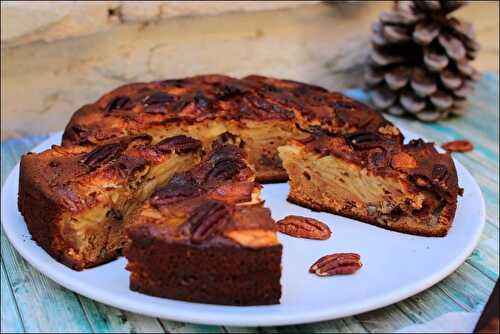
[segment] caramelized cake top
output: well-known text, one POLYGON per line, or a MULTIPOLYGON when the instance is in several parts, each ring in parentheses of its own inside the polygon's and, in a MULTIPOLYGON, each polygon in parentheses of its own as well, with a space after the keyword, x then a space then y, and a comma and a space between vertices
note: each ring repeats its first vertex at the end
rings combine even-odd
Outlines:
POLYGON ((128 236, 136 242, 149 242, 154 239, 198 245, 218 244, 243 246, 257 248, 277 245, 276 228, 269 209, 263 207, 263 202, 259 199, 260 185, 254 182, 254 172, 245 161, 239 148, 233 145, 216 145, 212 153, 201 162, 188 171, 176 174, 167 184, 157 189, 146 204, 131 216, 133 222, 128 229, 128 236))
POLYGON ((233 121, 237 122, 274 120, 292 122, 305 131, 314 132, 319 130, 334 133, 343 133, 357 131, 376 131, 380 128, 391 124, 380 115, 362 103, 356 102, 340 93, 330 92, 323 88, 289 80, 282 80, 254 75, 239 79, 221 75, 202 75, 189 78, 130 84, 118 88, 103 96, 94 103, 83 106, 73 116, 66 128, 63 137, 63 145, 76 144, 92 145, 114 137, 145 132, 152 127, 173 124, 191 124, 212 120, 233 121))
POLYGON ((29 153, 24 156, 21 163, 24 178, 30 180, 33 185, 48 197, 72 212, 78 212, 91 207, 100 201, 100 196, 104 191, 120 185, 132 187, 135 180, 147 173, 149 168, 164 161, 173 153, 178 154, 201 151, 201 143, 197 140, 184 136, 178 136, 167 138, 154 145, 151 144, 151 137, 147 135, 136 135, 115 138, 93 147, 85 146, 71 146, 65 147, 53 145, 51 149, 40 153, 29 153))

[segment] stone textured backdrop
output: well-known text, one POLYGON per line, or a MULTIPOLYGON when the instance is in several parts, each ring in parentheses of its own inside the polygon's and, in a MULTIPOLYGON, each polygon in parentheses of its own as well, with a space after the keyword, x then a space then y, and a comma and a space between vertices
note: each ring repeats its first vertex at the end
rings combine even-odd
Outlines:
MULTIPOLYGON (((221 73, 238 76, 256 73, 299 80, 326 86, 331 89, 339 89, 360 84, 369 44, 370 24, 376 20, 380 11, 390 8, 390 2, 353 2, 329 4, 313 2, 306 5, 302 2, 203 2, 162 2, 148 3, 109 1, 89 4, 76 2, 52 3, 22 3, 2 2, 1 94, 2 138, 61 130, 75 110, 85 103, 92 102, 108 90, 131 81, 145 81, 207 73, 221 73)), ((480 69, 498 70, 498 2, 472 4, 457 14, 475 22, 483 47, 478 62, 480 69)))

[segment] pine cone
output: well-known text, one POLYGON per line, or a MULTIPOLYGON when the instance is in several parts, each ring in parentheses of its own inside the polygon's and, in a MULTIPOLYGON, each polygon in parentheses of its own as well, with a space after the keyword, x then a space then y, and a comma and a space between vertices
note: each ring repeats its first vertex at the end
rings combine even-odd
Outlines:
POLYGON ((480 74, 468 63, 476 57, 479 47, 471 24, 460 21, 448 15, 465 4, 465 1, 448 1, 444 0, 416 1, 397 1, 393 12, 380 14, 379 21, 372 26, 372 48, 365 82, 372 88, 372 102, 377 109, 399 116, 408 113, 423 121, 435 121, 453 115, 463 115, 466 99, 472 89, 472 82, 479 79, 480 74))

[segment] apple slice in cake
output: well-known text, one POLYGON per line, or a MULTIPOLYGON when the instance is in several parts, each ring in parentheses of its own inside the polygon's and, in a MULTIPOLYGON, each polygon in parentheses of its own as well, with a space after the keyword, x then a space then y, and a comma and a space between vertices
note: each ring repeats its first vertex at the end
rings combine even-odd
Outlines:
POLYGON ((415 139, 406 145, 401 144, 399 137, 370 132, 356 132, 342 136, 314 135, 303 141, 294 141, 290 144, 279 148, 279 153, 290 179, 290 187, 289 200, 312 209, 331 212, 356 219, 392 230, 424 236, 445 236, 450 228, 454 217, 457 203, 457 196, 462 191, 458 186, 456 170, 449 154, 439 154, 432 144, 415 139))

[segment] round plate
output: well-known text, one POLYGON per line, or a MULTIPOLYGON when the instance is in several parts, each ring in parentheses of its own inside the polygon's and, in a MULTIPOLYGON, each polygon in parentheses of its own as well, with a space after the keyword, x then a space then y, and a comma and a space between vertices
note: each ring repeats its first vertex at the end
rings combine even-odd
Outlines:
MULTIPOLYGON (((11 243, 27 261, 41 272, 66 288, 103 303, 134 312, 150 316, 195 323, 240 326, 260 326, 285 325, 319 321, 353 315, 386 306, 413 295, 433 285, 454 271, 469 255, 477 243, 485 222, 484 202, 479 187, 467 170, 455 160, 460 186, 465 189, 464 196, 459 199, 455 221, 447 237, 441 238, 420 237, 390 231, 353 220, 331 214, 314 212, 286 201, 288 184, 264 185, 262 195, 276 220, 290 214, 309 216, 327 223, 332 229, 332 237, 325 241, 308 240, 278 235, 284 247, 282 285, 283 293, 280 305, 243 307, 200 304, 158 298, 130 291, 128 287, 129 273, 125 270, 126 260, 122 258, 101 266, 79 272, 70 269, 54 260, 32 240, 17 206, 19 164, 15 167, 6 181, 2 191, 2 222, 4 230, 11 243), (356 274, 321 278, 308 273, 309 266, 321 256, 336 252, 355 252, 361 254, 363 266, 356 274)), ((33 150, 38 152, 60 142, 60 134, 56 134, 33 150)), ((418 137, 407 131, 402 131, 408 139, 418 137)))

